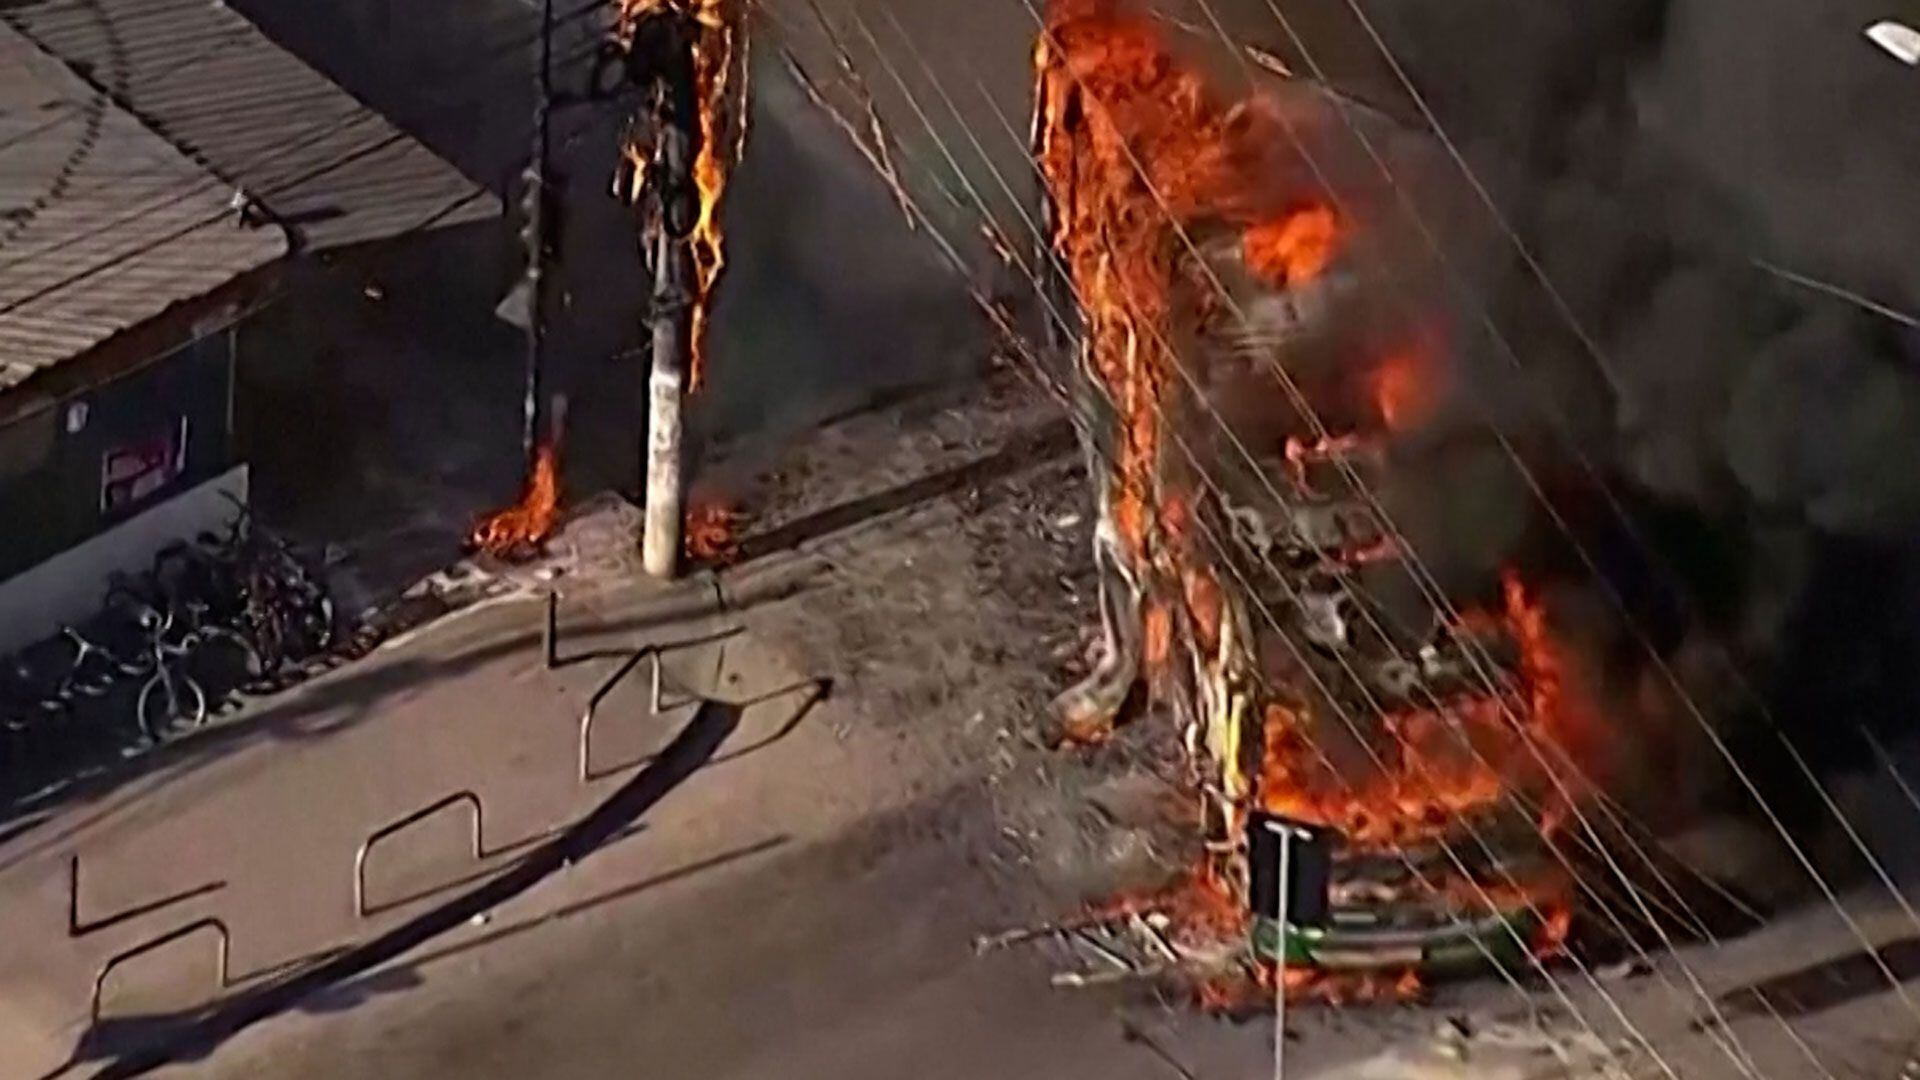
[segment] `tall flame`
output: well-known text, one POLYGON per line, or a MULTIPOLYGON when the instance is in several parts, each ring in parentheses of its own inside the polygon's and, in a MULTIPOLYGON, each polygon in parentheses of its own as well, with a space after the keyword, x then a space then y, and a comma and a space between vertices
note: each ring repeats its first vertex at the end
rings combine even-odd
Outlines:
POLYGON ((1122 415, 1112 463, 1111 518, 1129 556, 1155 575, 1176 583, 1164 593, 1185 599, 1179 611, 1150 605, 1145 626, 1149 669, 1164 663, 1177 621, 1203 643, 1217 640, 1220 588, 1192 533, 1193 491, 1163 471, 1163 412, 1179 374, 1170 350, 1172 295, 1180 278, 1178 232, 1204 218, 1222 218, 1241 229, 1246 248, 1296 282, 1322 271, 1338 245, 1332 215, 1321 207, 1280 206, 1259 198, 1257 145, 1266 132, 1255 114, 1216 103, 1200 78, 1168 51, 1157 25, 1103 0, 1054 0, 1035 50, 1038 159, 1055 214, 1052 242, 1078 289, 1085 315, 1085 362, 1122 415))
MULTIPOLYGON (((1545 607, 1511 567, 1501 573, 1505 623, 1521 650, 1520 671, 1528 697, 1528 717, 1538 734, 1581 763, 1585 780, 1593 780, 1602 759, 1597 743, 1602 736, 1592 706, 1573 686, 1564 650, 1549 628, 1545 607)), ((1561 783, 1572 786, 1575 798, 1585 794, 1575 777, 1565 777, 1561 783)), ((1550 807, 1556 819, 1565 808, 1550 807)))
MULTIPOLYGON (((1263 640, 1247 641, 1245 606, 1261 599, 1230 587, 1219 555, 1200 539, 1201 515, 1217 509, 1174 444, 1173 418, 1195 416, 1181 364, 1206 365, 1208 356, 1177 357, 1171 343, 1210 307, 1208 271, 1191 258, 1191 230, 1236 241, 1241 262, 1266 288, 1292 292, 1324 279, 1344 255, 1355 221, 1281 186, 1270 148, 1287 141, 1271 98, 1223 103, 1171 47, 1157 21, 1122 9, 1120 0, 1051 0, 1035 52, 1035 149, 1048 200, 1050 243, 1064 265, 1081 306, 1080 375, 1095 384, 1114 409, 1105 512, 1140 598, 1138 636, 1145 673, 1157 686, 1191 691, 1185 716, 1201 715, 1187 733, 1207 803, 1210 859, 1167 905, 1190 920, 1217 928, 1241 879, 1228 873, 1240 825, 1253 807, 1338 828, 1349 849, 1372 853, 1450 841, 1466 822, 1498 813, 1511 790, 1538 797, 1547 830, 1567 811, 1565 799, 1542 791, 1536 740, 1591 739, 1592 721, 1569 688, 1563 651, 1550 634, 1540 605, 1515 572, 1505 575, 1500 610, 1468 613, 1458 631, 1502 633, 1521 648, 1517 696, 1461 691, 1374 717, 1366 768, 1335 765, 1313 739, 1338 706, 1299 687, 1267 686, 1263 640)), ((1285 438, 1286 479, 1309 499, 1335 459, 1374 468, 1389 461, 1379 437, 1424 423, 1444 396, 1429 340, 1414 350, 1354 358, 1353 384, 1364 387, 1378 421, 1358 420, 1360 430, 1285 438)), ((1565 882, 1529 876, 1494 888, 1465 878, 1435 885, 1440 899, 1484 910, 1524 904, 1543 915, 1537 948, 1551 952, 1566 936, 1565 882)), ((1290 970, 1281 975, 1289 992, 1351 998, 1405 997, 1421 990, 1411 971, 1363 983, 1328 981, 1290 970)), ((1335 574, 1409 555, 1392 536, 1357 535, 1342 550, 1320 552, 1316 573, 1335 574)))
POLYGON ((1336 221, 1332 210, 1316 203, 1273 219, 1255 224, 1243 234, 1242 247, 1247 266, 1272 284, 1284 287, 1298 286, 1317 279, 1332 260, 1336 245, 1336 221))
POLYGON ((558 453, 554 442, 539 444, 520 499, 517 503, 480 520, 470 532, 467 541, 469 548, 503 558, 513 558, 532 553, 551 535, 558 522, 560 489, 558 453))
MULTIPOLYGON (((703 384, 706 364, 706 341, 713 291, 726 263, 721 211, 731 174, 743 148, 747 124, 745 64, 736 62, 736 46, 743 29, 726 7, 729 0, 621 0, 615 35, 630 45, 634 27, 646 17, 663 15, 690 18, 701 28, 693 45, 695 89, 698 101, 699 144, 692 171, 698 198, 697 219, 687 240, 694 265, 695 281, 690 323, 689 392, 703 384)), ((645 148, 631 144, 623 151, 636 176, 644 176, 645 148)), ((628 197, 638 198, 637 187, 628 197)))

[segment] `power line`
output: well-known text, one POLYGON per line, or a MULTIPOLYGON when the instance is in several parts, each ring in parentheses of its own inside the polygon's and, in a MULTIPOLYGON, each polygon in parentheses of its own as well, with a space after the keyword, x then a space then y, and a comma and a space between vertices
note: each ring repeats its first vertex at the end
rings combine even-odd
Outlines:
MULTIPOLYGON (((1814 1065, 1818 1066, 1818 1059, 1814 1059, 1814 1065)), ((1793 1032, 1790 1030, 1788 1031, 1789 1036, 1793 1036, 1793 1032)), ((937 132, 932 134, 937 138, 937 132)), ((1004 117, 1002 117, 1002 123, 1004 123, 1004 117)), ((1018 206, 1018 200, 1016 200, 1016 206, 1018 206)), ((970 138, 972 138, 972 133, 970 133, 970 138)), ((1628 881, 1628 886, 1632 887, 1628 881)), ((1031 225, 1031 221, 1029 221, 1029 225, 1031 225)), ((1592 826, 1588 826, 1588 828, 1592 828, 1592 826)), ((1665 878, 1663 878, 1663 882, 1665 882, 1665 878)), ((1670 888, 1670 884, 1668 884, 1668 888, 1670 888)), ((1636 892, 1636 896, 1638 896, 1638 892, 1636 892)), ((1821 1068, 1824 1070, 1824 1067, 1821 1068)), ((934 80, 937 81, 937 79, 934 80)), ((950 100, 950 98, 947 99, 950 100)), ((958 167, 958 165, 955 166, 958 167)), ((974 197, 977 198, 977 196, 974 197)), ((1551 769, 1551 767, 1548 768, 1551 769)))
MULTIPOLYGON (((964 170, 960 169, 957 162, 953 158, 950 152, 945 150, 943 141, 939 137, 937 131, 934 131, 923 110, 919 109, 916 103, 915 107, 916 111, 921 117, 924 124, 928 124, 929 134, 933 136, 937 142, 942 142, 943 153, 951 165, 953 165, 960 174, 962 181, 971 187, 970 182, 965 179, 964 170)), ((1350 731, 1354 733, 1364 747, 1366 745, 1364 738, 1360 736, 1358 730, 1352 723, 1350 718, 1344 715, 1344 707, 1339 704, 1338 700, 1332 693, 1331 689, 1323 685, 1321 688, 1329 703, 1334 707, 1336 711, 1342 714, 1342 719, 1346 721, 1350 731)), ((1251 591, 1251 584, 1244 582, 1244 578, 1242 582, 1249 590, 1249 595, 1253 600, 1256 605, 1260 606, 1263 612, 1276 631, 1281 633, 1285 639, 1285 631, 1280 628, 1277 620, 1272 616, 1271 611, 1266 609, 1264 604, 1260 603, 1256 595, 1251 591)), ((1449 854, 1454 860, 1464 879, 1473 882, 1473 875, 1467 869, 1463 863, 1459 862, 1457 855, 1453 854, 1449 846, 1449 854)), ((1226 555, 1225 549, 1218 544, 1217 537, 1214 537, 1211 528, 1206 526, 1203 520, 1201 524, 1206 530, 1211 540, 1220 551, 1221 556, 1225 559, 1226 555)), ((1169 433, 1175 440, 1181 444, 1183 449, 1191 456, 1191 452, 1190 448, 1186 447, 1184 440, 1179 437, 1177 430, 1173 429, 1169 426, 1168 429, 1169 433)), ((1486 846, 1483 838, 1479 837, 1477 831, 1473 829, 1470 822, 1467 823, 1469 831, 1474 832, 1475 837, 1480 843, 1483 851, 1492 854, 1486 846)), ((891 69, 892 65, 886 59, 886 55, 884 51, 879 49, 876 41, 874 41, 876 48, 876 54, 880 56, 883 63, 887 64, 891 69)), ((1627 1021, 1623 1013, 1619 1013, 1618 1009, 1616 1004, 1615 1009, 1616 1013, 1629 1029, 1633 1029, 1631 1022, 1627 1021)), ((1509 884, 1513 886, 1517 892, 1524 894, 1524 889, 1509 877, 1509 884)), ((910 102, 912 99, 912 91, 901 82, 900 85, 902 91, 908 95, 910 102)), ((1376 766, 1387 772, 1385 763, 1379 760, 1376 754, 1374 755, 1376 766)), ((1480 889, 1484 901, 1492 905, 1492 898, 1485 893, 1484 889, 1480 889)), ((1611 1000, 1604 989, 1595 982, 1595 988, 1599 990, 1603 997, 1607 997, 1611 1000)), ((1292 585, 1282 576, 1280 579, 1282 585, 1290 590, 1292 585)), ((1642 1036, 1642 1042, 1650 1052, 1657 1054, 1642 1036)), ((1199 467, 1202 476, 1207 478, 1211 485, 1211 478, 1206 475, 1203 465, 1199 467)), ((1412 865, 1409 860, 1409 869, 1419 876, 1418 868, 1412 865)), ((1286 638, 1287 643, 1290 649, 1296 648, 1292 643, 1290 638, 1286 638)), ((1229 567, 1236 575, 1240 572, 1228 562, 1229 567)), ((973 192, 976 202, 980 202, 977 190, 973 192)), ((870 41, 874 40, 872 37, 870 28, 866 29, 870 41)), ((1536 917, 1541 917, 1537 908, 1532 909, 1536 917)), ((893 70, 893 75, 897 81, 899 77, 897 70, 893 70)), ((1312 675, 1312 669, 1309 664, 1309 674, 1317 680, 1317 675, 1312 675)), ((1306 665, 1306 660, 1303 655, 1298 658, 1306 665)), ((1269 569, 1272 570, 1277 574, 1277 570, 1268 563, 1269 569)), ((1349 666, 1348 671, 1350 676, 1355 675, 1349 666)), ((1570 1000, 1565 1003, 1572 1009, 1572 1004, 1570 1000)), ((1199 466, 1197 458, 1193 459, 1196 466, 1199 466)), ((1059 319, 1058 311, 1052 313, 1059 319)), ((1032 282, 1038 287, 1037 279, 1032 282)), ((1334 775, 1338 778, 1339 776, 1337 770, 1334 775)), ((1589 1031, 1592 1031, 1590 1023, 1588 1025, 1589 1031)), ((989 159, 989 168, 993 168, 989 159)), ((864 29, 864 20, 861 21, 864 29)), ((1044 290, 1042 290, 1042 295, 1045 295, 1044 290)), ((1591 974, 1587 973, 1590 980, 1591 974)), ((1371 748, 1369 747, 1369 753, 1371 754, 1371 748)), ((1164 416, 1161 421, 1164 423, 1164 416)), ((1446 846, 1443 840, 1442 845, 1446 846)), ((1216 414, 1216 420, 1219 420, 1216 414)), ((1331 762, 1328 763, 1331 768, 1331 762)), ((1049 308, 1051 304, 1049 300, 1049 308)), ((1215 490, 1217 494, 1217 486, 1215 490)), ((1573 1010, 1577 1013, 1577 1009, 1573 1010)), ((1597 1032, 1595 1034, 1597 1038, 1597 1032)))
MULTIPOLYGON (((1643 631, 1612 584, 1606 580, 1592 556, 1549 500, 1530 471, 1521 471, 1574 550, 1660 674, 1784 842, 1791 853, 1846 924, 1862 948, 1880 970, 1909 1011, 1920 1018, 1920 1007, 1909 995, 1849 912, 1845 910, 1832 886, 1818 870, 1725 743, 1643 631)), ((1730 674, 1752 701, 1798 768, 1882 884, 1906 914, 1910 923, 1920 930, 1920 915, 1894 884, 1881 861, 1862 840, 1852 822, 1843 813, 1736 664, 1723 655, 1722 660, 1730 674)), ((1347 2, 1368 28, 1369 33, 1408 91, 1417 99, 1429 124, 1509 235, 1513 230, 1442 127, 1396 59, 1353 0, 1347 2)), ((1662 573, 1669 587, 1675 584, 1673 573, 1655 547, 1647 543, 1603 477, 1566 432, 1561 432, 1576 460, 1598 488, 1617 520, 1662 573)), ((1397 181, 1364 134, 1336 99, 1342 117, 1401 199, 1436 255, 1445 262, 1444 253, 1397 181)), ((1618 382, 1591 335, 1582 328, 1561 299, 1557 306, 1610 382, 1618 382)), ((1267 5, 1307 60, 1310 68, 1324 81, 1324 72, 1299 34, 1273 0, 1267 5)), ((1517 355, 1482 304, 1479 308, 1482 321, 1517 370, 1521 368, 1517 355)), ((1512 239, 1526 260, 1538 271, 1537 265, 1515 235, 1512 239)), ((1541 273, 1542 283, 1558 299, 1558 293, 1541 273)))

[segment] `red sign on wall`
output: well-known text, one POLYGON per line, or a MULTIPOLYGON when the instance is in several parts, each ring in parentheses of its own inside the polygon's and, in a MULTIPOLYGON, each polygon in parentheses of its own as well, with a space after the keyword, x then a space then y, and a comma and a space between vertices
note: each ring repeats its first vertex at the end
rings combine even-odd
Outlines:
POLYGON ((102 456, 101 509, 103 513, 111 513, 138 504, 185 472, 188 422, 184 415, 173 425, 146 439, 112 448, 102 456))

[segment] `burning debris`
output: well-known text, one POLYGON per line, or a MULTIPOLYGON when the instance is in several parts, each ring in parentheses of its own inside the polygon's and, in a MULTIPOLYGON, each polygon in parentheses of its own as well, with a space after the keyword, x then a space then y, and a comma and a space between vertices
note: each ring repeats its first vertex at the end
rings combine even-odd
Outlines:
POLYGON ((684 533, 686 555, 695 562, 710 566, 726 565, 736 558, 739 551, 738 527, 744 515, 736 509, 718 500, 694 498, 687 511, 684 533))
MULTIPOLYGON (((1428 595, 1429 625, 1407 626, 1371 597, 1380 582, 1425 580, 1376 497, 1393 464, 1395 438, 1426 421, 1445 387, 1429 352, 1382 346, 1380 327, 1356 334, 1336 317, 1366 289, 1346 259, 1361 228, 1286 181, 1300 170, 1273 167, 1294 136, 1283 107, 1263 95, 1225 103, 1156 22, 1105 0, 1054 0, 1036 50, 1035 152, 1044 180, 1049 241, 1080 314, 1075 404, 1092 420, 1085 448, 1095 485, 1103 651, 1092 675, 1058 699, 1060 737, 1089 743, 1107 737, 1139 680, 1176 716, 1203 803, 1207 864, 1155 909, 1202 938, 1245 940, 1246 816, 1256 808, 1335 828, 1346 841, 1336 869, 1333 922, 1321 937, 1287 949, 1289 988, 1349 1000, 1413 994, 1425 973, 1473 962, 1511 963, 1559 947, 1569 912, 1565 877, 1537 869, 1544 824, 1559 820, 1561 786, 1543 776, 1542 743, 1577 749, 1587 720, 1536 600, 1515 572, 1505 578, 1503 612, 1453 615, 1445 598, 1428 595)), ((1277 955, 1271 927, 1252 926, 1256 951, 1277 955)), ((1406 326, 1398 340, 1427 342, 1426 328, 1406 326)))
MULTIPOLYGON (((1054 943, 1076 966, 1058 972, 1051 981, 1058 988, 1085 988, 1129 982, 1155 983, 1184 994, 1203 1010, 1236 1016, 1271 1008, 1276 966, 1254 961, 1255 954, 1271 957, 1280 949, 1272 921, 1263 921, 1252 929, 1253 952, 1246 947, 1248 929, 1241 890, 1203 868, 1166 888, 1110 900, 1060 922, 981 936, 974 940, 975 952, 1046 942, 1054 943)), ((1545 959, 1565 947, 1570 910, 1559 906, 1538 920, 1513 923, 1498 917, 1475 917, 1482 905, 1462 897, 1444 915, 1423 920, 1393 913, 1394 890, 1406 887, 1380 864, 1365 868, 1377 878, 1349 876, 1334 893, 1337 916, 1328 928, 1290 931, 1286 965, 1279 969, 1289 1001, 1349 1004, 1414 1002, 1426 997, 1431 981, 1494 962, 1521 971, 1532 957, 1545 959), (1340 895, 1370 888, 1372 896, 1340 895)))
POLYGON ((541 443, 536 450, 536 456, 519 502, 484 518, 469 532, 468 545, 471 549, 505 559, 525 558, 534 554, 552 533, 558 521, 559 475, 557 448, 550 443, 541 443))
POLYGON ((520 498, 514 505, 486 516, 476 523, 467 536, 467 549, 503 559, 516 560, 535 557, 559 524, 561 488, 559 456, 559 445, 567 408, 564 398, 555 398, 551 411, 549 437, 536 446, 520 498))

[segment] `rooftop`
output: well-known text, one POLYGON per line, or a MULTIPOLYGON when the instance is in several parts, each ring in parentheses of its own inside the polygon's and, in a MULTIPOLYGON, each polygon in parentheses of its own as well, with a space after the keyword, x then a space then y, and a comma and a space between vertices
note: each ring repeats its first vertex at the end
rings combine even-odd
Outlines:
POLYGON ((457 170, 272 40, 220 0, 10 0, 0 6, 0 20, 74 68, 86 80, 230 186, 242 189, 290 232, 296 248, 318 250, 396 236, 404 232, 495 217, 500 203, 457 170))
POLYGON ((498 200, 216 0, 8 0, 0 5, 0 392, 167 309, 293 251, 328 249, 498 216, 498 200), (243 227, 235 206, 240 192, 264 221, 243 227))
POLYGON ((0 24, 0 391, 184 300, 210 292, 241 274, 283 256, 289 248, 280 229, 240 227, 231 206, 232 189, 29 41, 0 24))

